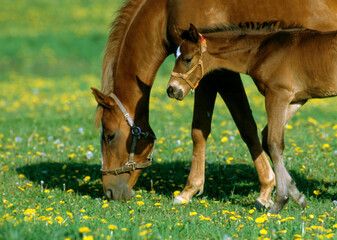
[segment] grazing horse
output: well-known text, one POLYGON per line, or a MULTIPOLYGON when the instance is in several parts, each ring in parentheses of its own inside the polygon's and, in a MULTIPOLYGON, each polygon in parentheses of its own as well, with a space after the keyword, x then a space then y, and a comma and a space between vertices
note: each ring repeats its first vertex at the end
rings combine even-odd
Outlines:
POLYGON ((290 196, 295 197, 295 202, 299 203, 302 207, 306 206, 305 196, 298 191, 294 182, 284 166, 282 155, 284 148, 284 127, 287 122, 308 99, 337 96, 337 67, 334 61, 337 57, 337 31, 326 32, 297 28, 291 28, 284 30, 268 31, 270 24, 258 24, 253 27, 244 28, 240 27, 221 28, 202 30, 202 36, 192 23, 189 30, 182 33, 183 40, 180 46, 181 55, 177 58, 169 85, 173 82, 180 84, 182 89, 189 88, 195 88, 205 74, 219 68, 223 68, 233 71, 250 75, 254 81, 260 93, 264 95, 268 122, 267 126, 263 132, 263 138, 265 149, 273 161, 276 178, 276 194, 275 203, 270 210, 271 213, 277 213, 283 208, 290 196))
MULTIPOLYGON (((243 0, 219 0, 215 1, 203 0, 128 0, 118 13, 116 18, 112 24, 112 29, 107 42, 105 55, 103 60, 101 90, 93 89, 98 105, 94 122, 101 125, 101 140, 103 180, 103 189, 109 199, 120 200, 129 200, 133 195, 132 188, 136 183, 142 168, 151 164, 147 157, 153 150, 154 134, 149 124, 149 96, 157 71, 167 56, 175 52, 181 41, 176 29, 186 29, 192 21, 199 27, 207 27, 223 23, 236 23, 250 21, 268 21, 276 18, 289 22, 293 22, 310 28, 322 30, 337 29, 337 11, 336 4, 329 0, 276 0, 272 1, 260 0, 251 1, 243 0), (136 139, 133 134, 139 134, 138 127, 142 132, 136 139), (124 115, 129 116, 126 121, 124 115), (145 163, 140 166, 136 163, 145 163), (121 111, 121 105, 125 110, 121 111)), ((211 120, 216 94, 220 93, 229 109, 249 149, 256 168, 261 186, 260 194, 256 202, 267 208, 270 204, 270 197, 275 181, 273 172, 259 142, 256 126, 240 79, 238 74, 223 70, 208 76, 217 82, 216 86, 201 86, 196 92, 192 127, 193 153, 191 169, 185 188, 175 200, 177 202, 189 201, 197 192, 202 192, 205 180, 205 157, 206 139, 210 132, 211 120)))

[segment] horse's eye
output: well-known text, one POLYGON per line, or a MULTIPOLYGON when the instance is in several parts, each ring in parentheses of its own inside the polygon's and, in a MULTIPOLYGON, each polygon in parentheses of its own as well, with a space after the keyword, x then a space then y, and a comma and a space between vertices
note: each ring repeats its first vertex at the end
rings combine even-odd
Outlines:
POLYGON ((186 58, 182 60, 186 63, 190 63, 192 59, 193 58, 186 58))
POLYGON ((115 137, 115 134, 114 133, 110 133, 107 135, 107 140, 109 144, 115 137))

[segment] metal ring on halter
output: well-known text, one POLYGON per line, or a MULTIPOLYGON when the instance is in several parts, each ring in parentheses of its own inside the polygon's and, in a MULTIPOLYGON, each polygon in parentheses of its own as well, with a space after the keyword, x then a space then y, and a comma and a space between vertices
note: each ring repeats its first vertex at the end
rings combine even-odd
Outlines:
POLYGON ((136 136, 139 136, 142 132, 140 128, 141 127, 134 126, 136 127, 131 128, 131 133, 136 136))

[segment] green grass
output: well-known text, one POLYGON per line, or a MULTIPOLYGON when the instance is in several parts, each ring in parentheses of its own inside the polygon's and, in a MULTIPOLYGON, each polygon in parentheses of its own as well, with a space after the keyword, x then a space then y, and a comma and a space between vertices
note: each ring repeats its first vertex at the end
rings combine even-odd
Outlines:
MULTIPOLYGON (((136 195, 130 202, 106 202, 101 186, 99 132, 94 129, 93 120, 96 104, 90 92, 90 86, 99 87, 101 62, 105 43, 114 11, 121 6, 121 1, 87 1, 5 0, 0 10, 0 132, 0 239, 67 239, 110 239, 303 239, 337 238, 336 205, 332 202, 337 199, 336 181, 337 137, 336 107, 334 98, 309 102, 289 123, 286 132, 285 164, 302 192, 309 198, 308 209, 302 210, 291 201, 279 215, 273 216, 253 209, 253 202, 258 197, 259 187, 256 173, 248 151, 241 139, 224 103, 218 98, 212 124, 213 131, 208 141, 205 192, 187 205, 177 206, 172 204, 174 191, 181 191, 187 180, 192 150, 190 127, 192 116, 193 96, 188 95, 183 102, 173 101, 166 96, 165 89, 173 63, 172 57, 167 60, 160 70, 151 93, 150 117, 151 125, 159 139, 154 156, 156 163, 143 171, 135 187, 136 195), (89 160, 86 155, 89 151, 94 155, 89 160), (228 137, 228 142, 221 143, 222 137, 228 137)), ((244 76, 244 82, 258 127, 261 131, 266 121, 262 98, 248 78, 244 76)))

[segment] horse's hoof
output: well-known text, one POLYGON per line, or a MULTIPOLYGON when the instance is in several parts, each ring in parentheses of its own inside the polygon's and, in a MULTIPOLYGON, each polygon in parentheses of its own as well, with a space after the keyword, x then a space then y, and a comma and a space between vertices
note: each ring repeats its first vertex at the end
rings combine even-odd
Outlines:
POLYGON ((260 200, 256 200, 254 204, 254 207, 258 210, 265 210, 269 208, 274 204, 272 200, 269 200, 265 203, 261 202, 260 200))
POLYGON ((184 204, 188 204, 186 203, 191 202, 191 200, 186 200, 179 196, 178 196, 174 198, 173 204, 179 205, 184 204))
POLYGON ((307 207, 307 200, 304 194, 301 194, 301 196, 298 200, 298 203, 301 208, 303 208, 303 209, 307 207))

